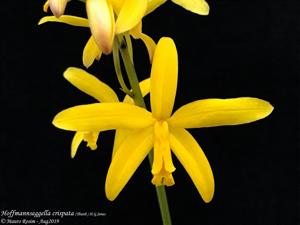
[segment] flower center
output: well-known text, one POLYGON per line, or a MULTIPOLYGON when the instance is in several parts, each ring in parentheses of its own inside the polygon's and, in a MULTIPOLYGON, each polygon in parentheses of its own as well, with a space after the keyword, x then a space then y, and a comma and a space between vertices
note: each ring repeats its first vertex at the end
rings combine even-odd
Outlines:
POLYGON ((154 158, 152 167, 152 171, 151 171, 153 175, 152 183, 157 186, 161 185, 165 185, 170 186, 174 184, 174 180, 172 174, 175 170, 175 168, 172 161, 171 151, 169 141, 169 132, 168 123, 165 121, 157 121, 154 126, 154 158))

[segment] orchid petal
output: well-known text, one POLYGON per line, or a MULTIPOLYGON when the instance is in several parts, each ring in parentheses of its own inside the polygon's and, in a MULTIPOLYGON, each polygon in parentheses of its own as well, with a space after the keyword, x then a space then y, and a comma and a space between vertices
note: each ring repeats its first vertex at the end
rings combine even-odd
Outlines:
POLYGON ((148 0, 148 4, 146 14, 147 15, 154 11, 154 10, 166 2, 168 0, 148 0))
POLYGON ((209 163, 204 153, 200 147, 197 142, 189 132, 184 129, 176 129, 172 128, 170 134, 170 144, 171 148, 175 155, 184 167, 187 172, 195 185, 199 193, 203 199, 206 203, 210 202, 213 197, 214 193, 214 179, 212 171, 209 163))
POLYGON ((224 99, 213 99, 199 100, 185 105, 178 109, 169 120, 170 125, 174 127, 189 128, 194 128, 209 127, 231 125, 236 125, 241 124, 248 123, 265 118, 271 113, 273 109, 272 105, 268 102, 257 98, 245 97, 240 98, 224 99))
POLYGON ((147 0, 125 0, 123 4, 120 12, 117 18, 116 25, 116 34, 124 33, 124 32, 128 31, 137 25, 142 19, 145 14, 147 7, 147 0))
POLYGON ((130 33, 135 39, 141 39, 144 43, 147 49, 150 61, 151 62, 152 62, 153 56, 156 46, 156 45, 152 38, 147 35, 143 33, 142 32, 142 22, 141 22, 131 30, 130 33))
POLYGON ((99 48, 95 42, 93 37, 91 36, 88 41, 83 51, 83 55, 82 56, 83 63, 86 68, 89 68, 93 63, 95 59, 99 60, 102 54, 102 52, 99 48))
POLYGON ((75 16, 65 15, 64 15, 59 18, 57 18, 54 16, 48 16, 41 18, 41 19, 38 24, 39 25, 43 24, 47 22, 56 22, 63 23, 74 26, 84 27, 88 27, 88 20, 85 18, 75 16))
POLYGON ((84 132, 80 131, 78 132, 76 132, 72 140, 71 147, 71 158, 74 158, 77 152, 78 148, 80 144, 83 140, 84 136, 84 132))
POLYGON ((93 97, 100 102, 119 102, 118 98, 116 94, 113 89, 112 89, 106 84, 102 82, 94 76, 81 69, 73 67, 69 67, 64 73, 64 77, 71 83, 80 90, 85 93, 93 97))
POLYGON ((209 13, 209 6, 205 0, 172 0, 174 3, 194 13, 201 15, 208 15, 209 13))
POLYGON ((117 129, 115 133, 114 143, 113 145, 112 158, 113 160, 114 156, 119 148, 120 146, 123 142, 128 136, 132 131, 133 130, 127 129, 117 129))
POLYGON ((44 13, 45 12, 48 12, 49 6, 49 1, 48 0, 44 3, 43 8, 44 13))
POLYGON ((173 107, 175 99, 177 85, 178 71, 178 60, 176 47, 174 41, 170 38, 161 38, 157 45, 154 55, 151 73, 151 92, 150 90, 151 106, 152 112, 154 117, 159 120, 164 120, 170 117, 173 107))
POLYGON ((106 179, 105 188, 106 195, 109 200, 113 201, 118 195, 127 183, 133 174, 144 159, 147 155, 153 146, 153 129, 154 128, 150 127, 146 129, 136 130, 132 131, 128 137, 123 141, 111 162, 107 175, 106 179))
POLYGON ((73 131, 100 131, 123 128, 135 129, 138 128, 144 128, 150 126, 155 122, 150 112, 140 107, 126 103, 97 103, 93 104, 83 105, 72 107, 62 111, 56 115, 53 121, 53 125, 61 129, 73 131))

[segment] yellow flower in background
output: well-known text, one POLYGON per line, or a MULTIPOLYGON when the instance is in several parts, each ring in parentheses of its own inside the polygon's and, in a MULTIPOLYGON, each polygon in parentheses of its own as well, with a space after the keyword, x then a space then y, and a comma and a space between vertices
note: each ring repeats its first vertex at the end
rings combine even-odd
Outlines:
MULTIPOLYGON (((98 47, 93 37, 94 36, 91 36, 85 46, 83 51, 82 60, 85 67, 87 68, 91 66, 95 60, 99 60, 101 58, 102 52, 101 48, 98 47)), ((80 17, 67 15, 64 15, 59 18, 57 18, 54 16, 48 16, 44 17, 40 20, 38 24, 40 25, 49 22, 56 22, 63 23, 74 26, 83 27, 89 27, 88 19, 80 17)), ((134 27, 129 31, 130 35, 135 39, 141 39, 147 48, 150 61, 151 62, 156 45, 152 38, 142 32, 142 22, 140 22, 134 27)))
MULTIPOLYGON (((138 0, 140 1, 132 0, 86 0, 86 8, 88 20, 88 28, 89 26, 94 40, 99 49, 97 52, 102 52, 105 54, 109 54, 111 53, 114 40, 115 36, 119 34, 124 33, 132 29, 140 23, 147 10, 147 0, 138 0), (116 19, 114 18, 116 13, 116 19)), ((52 12, 57 18, 61 17, 64 11, 67 1, 66 0, 63 8, 62 0, 50 0, 45 3, 44 7, 44 11, 47 11, 48 6, 50 6, 52 12)), ((93 45, 92 41, 89 41, 88 44, 93 45)))
POLYGON ((197 142, 186 129, 193 128, 222 126, 249 123, 266 117, 272 112, 273 108, 268 102, 255 98, 247 97, 228 99, 208 99, 195 101, 181 107, 172 115, 177 86, 178 66, 177 51, 173 40, 169 38, 161 38, 154 53, 150 82, 150 99, 152 112, 128 103, 102 103, 77 106, 65 110, 56 115, 53 121, 54 125, 59 128, 72 131, 88 131, 93 132, 101 130, 122 129, 130 129, 125 138, 117 143, 107 175, 105 187, 107 197, 110 201, 115 199, 127 183, 135 171, 153 147, 154 151, 154 158, 151 171, 153 175, 152 183, 156 185, 174 185, 174 180, 172 174, 175 170, 172 160, 171 150, 182 164, 205 202, 210 202, 214 193, 214 180, 212 171, 206 156, 197 142))
MULTIPOLYGON (((54 16, 48 16, 44 17, 39 21, 39 25, 48 22, 59 22, 81 27, 89 27, 92 33, 91 37, 86 44, 84 49, 82 58, 84 66, 87 68, 92 65, 95 59, 100 60, 102 53, 107 54, 111 53, 113 43, 115 35, 117 35, 128 31, 134 39, 141 39, 146 46, 151 63, 154 50, 156 45, 152 38, 142 33, 142 18, 153 11, 167 1, 165 0, 94 0, 86 0, 86 6, 88 19, 69 15, 63 15, 68 0, 48 0, 44 5, 44 11, 47 12, 49 5, 54 16)), ((201 15, 207 15, 209 12, 209 5, 203 0, 172 0, 172 1, 188 10, 201 15)))
MULTIPOLYGON (((208 15, 209 13, 209 6, 205 0, 173 0, 171 1, 187 10, 200 15, 208 15)), ((51 10, 56 17, 59 17, 64 14, 64 11, 68 0, 47 0, 44 5, 44 11, 47 13, 49 5, 51 10)), ((147 5, 146 15, 152 12, 157 8, 166 2, 168 0, 148 0, 147 5)), ((121 7, 124 2, 124 0, 107 0, 113 4, 115 12, 119 14, 121 7)), ((78 1, 87 2, 84 0, 80 0, 78 1)))
MULTIPOLYGON (((94 76, 81 69, 73 67, 69 67, 64 73, 64 78, 77 88, 88 95, 100 102, 119 102, 117 94, 106 84, 98 79, 94 76)), ((97 147, 97 142, 100 130, 95 131, 77 131, 74 136, 72 141, 71 148, 71 157, 74 158, 77 152, 79 146, 82 141, 86 141, 88 146, 91 150, 95 150, 97 147)), ((143 96, 147 95, 149 93, 150 85, 150 79, 147 79, 141 82, 140 81, 140 86, 143 96)), ((122 137, 127 134, 126 130, 123 131, 119 129, 116 133, 116 137, 122 137)), ((126 96, 123 102, 134 104, 132 98, 126 96)))
MULTIPOLYGON (((140 1, 132 0, 86 0, 86 8, 89 26, 93 37, 95 42, 98 46, 101 51, 105 54, 109 54, 111 53, 114 40, 115 36, 119 34, 124 33, 132 29, 140 23, 145 14, 147 10, 148 0, 138 0, 140 1)), ((68 1, 66 0, 48 0, 44 5, 44 11, 47 12, 49 6, 53 13, 57 18, 61 17, 64 13, 65 8, 68 1)))

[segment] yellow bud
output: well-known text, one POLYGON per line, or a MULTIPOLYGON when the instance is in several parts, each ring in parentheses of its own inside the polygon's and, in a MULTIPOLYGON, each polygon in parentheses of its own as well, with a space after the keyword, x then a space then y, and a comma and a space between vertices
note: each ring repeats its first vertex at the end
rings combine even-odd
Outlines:
POLYGON ((68 0, 49 0, 48 3, 49 1, 49 6, 51 10, 54 15, 54 16, 58 18, 63 15, 67 4, 68 0))
POLYGON ((109 1, 105 0, 87 0, 86 2, 86 6, 87 14, 89 22, 90 29, 96 43, 101 50, 106 54, 110 54, 112 50, 112 48, 115 32, 115 21, 114 14, 112 6, 109 1))

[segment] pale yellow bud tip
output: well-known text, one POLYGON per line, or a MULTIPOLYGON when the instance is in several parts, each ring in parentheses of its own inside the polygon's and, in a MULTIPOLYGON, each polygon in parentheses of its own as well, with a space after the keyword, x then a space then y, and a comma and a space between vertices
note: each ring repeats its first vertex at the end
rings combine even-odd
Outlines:
POLYGON ((67 4, 68 0, 49 0, 49 6, 51 10, 55 17, 59 18, 59 17, 63 15, 67 4))

